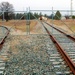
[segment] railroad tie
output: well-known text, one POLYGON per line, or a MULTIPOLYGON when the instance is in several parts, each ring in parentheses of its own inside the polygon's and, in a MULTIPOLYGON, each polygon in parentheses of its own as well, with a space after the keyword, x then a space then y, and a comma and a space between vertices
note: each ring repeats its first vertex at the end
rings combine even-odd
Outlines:
POLYGON ((7 56, 3 55, 0 55, 0 75, 3 75, 4 73, 5 67, 5 63, 4 59, 7 59, 7 56))

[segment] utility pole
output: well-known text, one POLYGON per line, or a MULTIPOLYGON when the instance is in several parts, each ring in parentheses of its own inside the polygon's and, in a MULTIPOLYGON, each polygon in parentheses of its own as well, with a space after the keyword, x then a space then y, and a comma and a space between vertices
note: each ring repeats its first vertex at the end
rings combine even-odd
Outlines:
POLYGON ((72 5, 72 1, 74 0, 71 0, 71 19, 73 14, 72 12, 73 8, 72 5))
MULTIPOLYGON (((54 16, 53 10, 53 6, 52 9, 52 27, 53 25, 53 16, 54 18, 53 14, 54 16)), ((53 27, 52 29, 52 34, 53 32, 53 27)))
POLYGON ((26 26, 27 34, 30 34, 30 7, 26 9, 27 11, 27 15, 26 26))
POLYGON ((29 9, 29 20, 28 18, 29 22, 29 35, 30 33, 30 6, 29 9))

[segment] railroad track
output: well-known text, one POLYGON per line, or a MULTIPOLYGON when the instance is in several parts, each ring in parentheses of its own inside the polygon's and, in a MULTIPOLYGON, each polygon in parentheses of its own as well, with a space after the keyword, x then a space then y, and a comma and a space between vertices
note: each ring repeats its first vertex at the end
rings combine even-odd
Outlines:
MULTIPOLYGON (((59 32, 59 30, 54 30, 57 28, 52 27, 55 29, 51 29, 53 28, 51 27, 46 23, 43 22, 44 27, 46 31, 50 37, 51 38, 50 41, 51 41, 49 45, 47 46, 48 48, 47 52, 50 57, 49 60, 50 58, 50 64, 53 66, 50 66, 50 73, 53 75, 75 75, 75 50, 74 52, 75 48, 75 42, 73 41, 74 39, 73 37, 72 41, 70 36, 69 38, 69 35, 64 36, 66 35, 61 33, 63 33, 64 32, 59 32), (55 43, 55 47, 54 45, 55 43)), ((2 37, 1 39, 0 46, 2 47, 3 44, 5 40, 9 33, 9 30, 5 27, 4 27, 7 31, 5 33, 2 37)), ((5 67, 5 65, 4 61, 0 60, 0 74, 2 74, 5 67)))
POLYGON ((9 33, 9 31, 7 27, 1 26, 0 27, 0 75, 4 75, 3 74, 5 67, 5 61, 1 58, 4 57, 2 58, 6 58, 8 57, 3 54, 1 54, 1 51, 6 38, 7 38, 7 37, 9 33))
POLYGON ((1 26, 0 27, 0 45, 1 47, 7 37, 9 33, 9 31, 7 27, 1 26))
POLYGON ((53 56, 51 58, 53 59, 51 60, 53 63, 57 63, 55 64, 57 65, 53 65, 58 69, 60 70, 55 72, 58 73, 60 75, 68 75, 72 74, 75 75, 75 41, 74 37, 73 37, 58 29, 50 25, 50 27, 48 23, 44 22, 42 22, 43 25, 46 31, 52 40, 57 49, 55 52, 57 53, 53 54, 50 54, 53 56), (64 62, 66 63, 63 65, 65 70, 66 71, 62 70, 61 69, 60 63, 62 66, 61 62, 62 64, 64 62), (59 60, 63 60, 61 58, 63 58, 64 61, 62 62, 63 61, 59 61, 56 62, 56 57, 58 59, 59 58, 61 59, 59 60), (58 56, 61 55, 60 57, 58 56), (58 50, 58 54, 57 52, 58 50))
POLYGON ((74 41, 75 41, 75 37, 66 33, 66 32, 61 29, 57 28, 58 27, 53 26, 46 22, 43 23, 45 23, 53 28, 58 31, 62 33, 69 38, 74 41))

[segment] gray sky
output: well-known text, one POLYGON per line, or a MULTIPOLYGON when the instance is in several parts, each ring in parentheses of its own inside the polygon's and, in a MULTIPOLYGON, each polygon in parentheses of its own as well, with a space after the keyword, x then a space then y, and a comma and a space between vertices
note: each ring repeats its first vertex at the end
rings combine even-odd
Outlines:
MULTIPOLYGON (((32 9, 45 9, 43 10, 47 9, 45 10, 50 9, 51 11, 52 7, 57 10, 70 10, 70 8, 71 0, 0 0, 0 4, 2 2, 6 2, 6 1, 12 4, 13 4, 15 10, 17 11, 26 10, 26 7, 30 7, 32 9)), ((75 0, 71 1, 73 2, 73 10, 75 10, 75 0)))

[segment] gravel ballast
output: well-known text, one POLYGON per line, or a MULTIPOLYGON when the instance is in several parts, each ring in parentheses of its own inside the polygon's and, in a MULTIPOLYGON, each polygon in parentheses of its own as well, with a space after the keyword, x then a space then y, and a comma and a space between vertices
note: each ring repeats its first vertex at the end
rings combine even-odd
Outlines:
POLYGON ((55 75, 53 71, 52 64, 49 59, 50 56, 49 55, 47 52, 48 49, 50 49, 46 47, 51 43, 53 42, 50 40, 48 35, 46 34, 41 34, 43 35, 38 34, 36 35, 26 35, 28 36, 22 35, 16 35, 9 37, 11 38, 10 41, 10 47, 8 52, 8 56, 9 60, 6 62, 5 75, 55 75))

